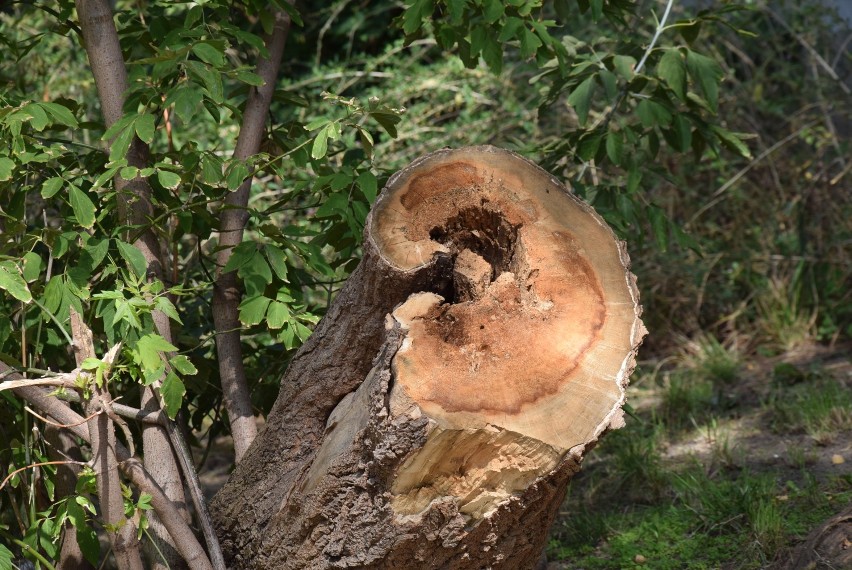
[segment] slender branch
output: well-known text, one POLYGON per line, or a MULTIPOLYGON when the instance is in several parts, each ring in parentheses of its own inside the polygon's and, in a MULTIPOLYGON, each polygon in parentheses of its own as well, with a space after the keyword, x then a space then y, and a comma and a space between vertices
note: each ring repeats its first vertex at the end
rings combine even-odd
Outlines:
POLYGON ((37 559, 40 563, 44 565, 47 570, 56 570, 56 568, 36 549, 30 545, 12 536, 0 529, 0 535, 3 535, 7 540, 21 548, 22 552, 27 552, 37 559))
MULTIPOLYGON (((241 292, 234 272, 222 272, 231 256, 233 248, 242 242, 244 229, 248 219, 247 205, 252 176, 248 176, 236 191, 227 195, 222 209, 217 267, 212 310, 215 328, 217 332, 216 342, 221 382, 233 435, 236 461, 240 461, 257 433, 242 356, 238 307, 241 299, 241 292)), ((270 103, 273 95, 291 19, 281 10, 275 16, 275 24, 271 35, 266 38, 268 57, 261 57, 257 64, 257 73, 264 81, 263 85, 250 91, 243 117, 243 121, 234 152, 234 160, 246 160, 259 151, 270 103)))
MULTIPOLYGON (((660 36, 666 30, 666 22, 670 14, 674 0, 668 0, 662 18, 658 23, 654 35, 640 60, 634 68, 634 74, 639 74, 643 68, 648 58, 652 52, 660 36)), ((590 131, 595 131, 600 125, 604 129, 608 128, 609 123, 629 91, 629 82, 625 82, 624 86, 619 93, 615 101, 609 111, 593 125, 590 131)), ((576 180, 579 182, 582 178, 589 165, 589 161, 584 161, 576 180)))
POLYGON ((763 6, 763 10, 768 14, 799 42, 814 58, 821 68, 828 74, 830 78, 836 81, 846 95, 852 93, 849 86, 839 77, 831 65, 817 52, 815 48, 789 26, 785 20, 768 6, 763 6))
MULTIPOLYGON (((109 405, 117 415, 130 419, 152 424, 165 425, 166 417, 162 410, 150 412, 122 404, 118 403, 113 399, 109 405)), ((76 392, 67 392, 60 395, 62 399, 75 402, 81 402, 81 399, 76 392)))
MULTIPOLYGON (((122 570, 143 570, 139 541, 136 535, 136 525, 134 519, 125 517, 124 502, 118 471, 118 462, 115 452, 116 443, 113 423, 107 415, 101 414, 102 408, 101 402, 104 397, 108 398, 106 384, 99 386, 94 382, 90 382, 91 397, 85 404, 85 409, 92 417, 87 422, 92 450, 92 461, 95 474, 102 515, 109 539, 114 551, 117 565, 122 570)), ((77 365, 81 366, 84 360, 95 357, 92 332, 83 322, 81 315, 72 307, 70 311, 72 335, 74 342, 74 351, 77 365)))
POLYGON ((54 386, 64 388, 69 388, 74 386, 74 379, 78 376, 73 371, 72 373, 64 374, 60 376, 29 379, 11 380, 0 383, 0 392, 7 390, 25 386, 54 386))
POLYGON ((764 159, 799 136, 801 133, 819 122, 817 119, 804 125, 791 134, 780 140, 762 152, 737 173, 729 179, 712 194, 713 199, 701 208, 684 224, 684 229, 688 228, 701 216, 707 211, 726 198, 725 192, 738 181, 754 167, 764 159))
POLYGON ((59 428, 69 428, 86 423, 104 411, 99 409, 90 415, 83 418, 76 424, 63 424, 55 422, 49 420, 35 412, 27 406, 25 406, 25 410, 38 419, 44 422, 49 425, 59 428))
POLYGON ((10 472, 6 478, 0 483, 0 490, 2 490, 10 479, 16 474, 25 470, 47 465, 55 465, 74 464, 84 466, 88 463, 78 461, 68 460, 59 460, 57 461, 49 461, 36 463, 25 466, 10 472))

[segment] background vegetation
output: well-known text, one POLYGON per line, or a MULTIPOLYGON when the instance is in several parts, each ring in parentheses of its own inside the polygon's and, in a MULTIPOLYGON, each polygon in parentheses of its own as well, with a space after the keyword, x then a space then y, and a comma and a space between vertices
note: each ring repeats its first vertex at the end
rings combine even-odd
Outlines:
MULTIPOLYGON (((592 203, 628 242, 650 332, 631 394, 632 422, 606 438, 573 485, 547 554, 558 567, 761 567, 779 559, 812 526, 851 499, 852 370, 847 356, 852 327, 850 148, 849 25, 820 3, 717 5, 707 11, 668 2, 574 1, 376 2, 342 0, 297 4, 261 153, 246 161, 232 158, 248 86, 259 83, 253 65, 267 19, 260 3, 117 3, 117 21, 131 83, 124 119, 105 129, 72 3, 11 5, 0 14, 0 39, 7 54, 0 70, 0 360, 33 376, 75 368, 64 333, 72 306, 94 330, 99 354, 121 339, 125 349, 110 380, 111 393, 138 407, 138 387, 165 373, 160 352, 176 350, 183 357, 163 382, 163 402, 172 418, 181 409, 202 475, 215 443, 231 429, 223 405, 211 312, 222 199, 254 171, 246 237, 224 269, 237 271, 244 294, 240 307, 243 358, 254 408, 262 417, 274 402, 282 370, 356 264, 365 214, 389 175, 416 157, 443 146, 491 144, 512 148, 539 162, 592 203), (169 246, 163 281, 149 282, 129 227, 121 218, 112 179, 140 174, 124 157, 134 135, 150 145, 154 215, 149 224, 169 246), (156 334, 150 315, 164 311, 175 324, 173 346, 156 334)), ((0 392, 0 461, 9 477, 0 496, 0 569, 22 556, 45 566, 55 557, 62 520, 87 530, 92 561, 107 553, 97 542, 97 507, 85 478, 71 498, 54 495, 52 466, 26 467, 50 459, 42 427, 9 392, 0 392)), ((146 511, 140 496, 128 493, 128 511, 146 511)))

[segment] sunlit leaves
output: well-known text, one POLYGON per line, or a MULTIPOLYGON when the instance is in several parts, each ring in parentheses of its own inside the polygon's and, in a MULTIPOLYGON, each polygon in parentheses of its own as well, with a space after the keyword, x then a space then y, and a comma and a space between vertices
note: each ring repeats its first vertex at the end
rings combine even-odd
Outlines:
POLYGON ((0 156, 0 181, 5 181, 11 179, 15 165, 15 162, 9 158, 0 156))
POLYGON ((0 289, 4 290, 17 300, 28 303, 33 299, 25 280, 16 264, 10 261, 0 261, 0 289))
POLYGON ((163 401, 166 412, 171 419, 175 418, 181 407, 186 390, 185 386, 181 379, 175 374, 170 372, 165 377, 159 390, 163 401))
POLYGON ((115 240, 120 254, 127 264, 129 266, 138 278, 145 278, 147 271, 147 263, 143 254, 138 248, 131 244, 129 244, 120 240, 115 240))
POLYGON ((75 185, 71 184, 68 189, 69 193, 68 198, 78 224, 85 228, 92 228, 95 222, 95 205, 85 192, 75 185))

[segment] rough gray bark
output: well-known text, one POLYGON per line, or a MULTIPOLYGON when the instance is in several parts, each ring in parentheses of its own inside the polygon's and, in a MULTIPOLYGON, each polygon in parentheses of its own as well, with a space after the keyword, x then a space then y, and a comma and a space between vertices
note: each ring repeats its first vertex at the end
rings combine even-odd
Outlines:
POLYGON ((644 329, 639 318, 638 295, 624 247, 602 220, 550 176, 517 155, 487 146, 430 154, 393 177, 366 221, 363 259, 314 332, 292 361, 266 426, 210 506, 229 566, 236 568, 529 568, 537 564, 551 523, 582 457, 606 430, 621 427, 624 391, 644 329), (554 376, 521 382, 510 366, 539 366, 554 376), (503 373, 488 367, 512 352, 503 373), (505 327, 490 330, 505 312, 505 327), (548 336, 555 331, 572 342, 548 336), (486 336, 496 344, 479 343, 486 336))
MULTIPOLYGON (((228 194, 224 202, 219 233, 219 250, 217 256, 217 274, 212 305, 212 312, 216 334, 216 344, 221 384, 234 442, 236 463, 240 460, 256 436, 257 430, 241 350, 239 311, 241 292, 234 272, 221 272, 230 259, 233 248, 242 242, 244 229, 249 217, 247 207, 252 176, 248 176, 236 191, 228 194)), ((265 41, 269 56, 260 58, 255 71, 265 81, 262 86, 250 89, 234 154, 235 159, 246 160, 259 152, 267 116, 274 91, 283 52, 290 26, 290 17, 280 10, 276 15, 273 32, 265 41)))

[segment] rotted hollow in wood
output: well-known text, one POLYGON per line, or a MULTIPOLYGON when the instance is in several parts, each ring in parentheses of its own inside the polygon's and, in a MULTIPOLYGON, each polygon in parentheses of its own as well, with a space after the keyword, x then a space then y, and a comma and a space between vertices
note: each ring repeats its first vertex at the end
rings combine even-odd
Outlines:
POLYGON ((491 147, 474 147, 429 154, 391 178, 367 219, 364 259, 322 322, 290 366, 267 428, 213 505, 223 523, 223 543, 236 567, 525 568, 537 561, 551 520, 582 457, 606 430, 623 426, 624 392, 644 330, 635 282, 624 245, 596 213, 541 169, 515 154, 491 147), (240 492, 257 496, 250 518, 264 534, 238 537, 240 525, 231 522, 240 510, 223 504, 240 492), (275 475, 257 475, 271 465, 275 475))

